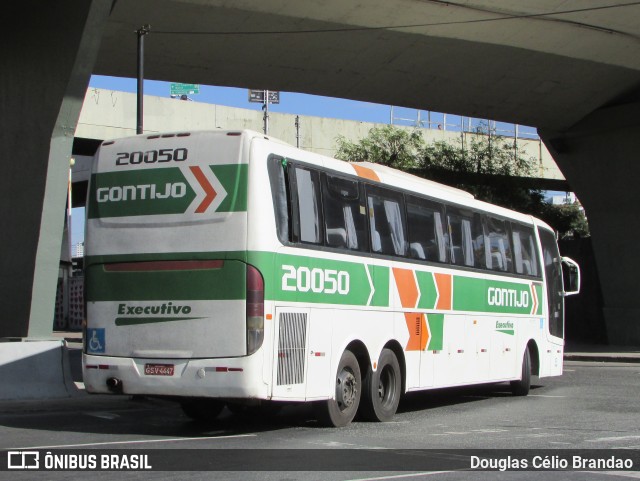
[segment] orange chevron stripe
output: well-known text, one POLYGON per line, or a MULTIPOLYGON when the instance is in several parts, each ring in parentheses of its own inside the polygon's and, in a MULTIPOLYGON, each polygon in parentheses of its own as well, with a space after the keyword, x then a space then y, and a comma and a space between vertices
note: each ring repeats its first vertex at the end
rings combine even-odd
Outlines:
POLYGON ((419 295, 419 291, 415 279, 413 271, 408 269, 392 268, 398 290, 401 302, 403 308, 415 308, 419 295))
POLYGON ((358 176, 364 178, 375 181, 379 182, 380 180, 376 172, 370 168, 364 167, 359 165, 351 164, 355 171, 358 176))
POLYGON ((205 192, 205 197, 197 208, 196 207, 195 213, 204 213, 211 204, 216 197, 217 193, 202 171, 199 166, 190 166, 189 168, 205 192))
POLYGON ((444 274, 434 273, 434 277, 439 296, 437 302, 436 309, 441 310, 451 310, 452 306, 452 275, 444 274))
POLYGON ((418 313, 405 313, 404 315, 409 335, 409 339, 405 348, 406 351, 410 351, 425 350, 429 339, 429 332, 426 325, 425 315, 418 313))

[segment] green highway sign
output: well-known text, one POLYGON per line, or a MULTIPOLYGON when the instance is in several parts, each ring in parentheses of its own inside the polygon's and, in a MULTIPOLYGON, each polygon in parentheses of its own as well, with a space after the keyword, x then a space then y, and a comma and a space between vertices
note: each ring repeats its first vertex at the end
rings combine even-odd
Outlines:
POLYGON ((170 85, 170 95, 189 95, 198 94, 199 92, 200 84, 172 83, 170 85))

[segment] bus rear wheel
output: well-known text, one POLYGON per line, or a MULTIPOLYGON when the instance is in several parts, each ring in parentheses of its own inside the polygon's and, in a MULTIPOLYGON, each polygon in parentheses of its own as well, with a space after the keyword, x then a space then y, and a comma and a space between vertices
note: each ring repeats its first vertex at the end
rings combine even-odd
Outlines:
POLYGON ((398 360, 394 352, 389 349, 383 349, 379 359, 377 369, 375 373, 371 368, 365 377, 363 384, 363 398, 362 415, 365 419, 382 422, 390 421, 396 413, 400 398, 401 392, 401 372, 398 360))
POLYGON ((521 379, 519 380, 511 381, 510 385, 513 396, 527 396, 530 390, 531 380, 531 358, 529 348, 527 347, 524 353, 522 365, 521 379))
POLYGON ((225 403, 216 399, 198 398, 190 398, 180 402, 183 412, 192 420, 204 422, 213 422, 219 415, 225 407, 225 403))
POLYGON ((335 427, 342 427, 348 425, 353 419, 357 413, 360 402, 362 386, 361 385, 361 371, 357 360, 354 354, 347 349, 342 355, 338 367, 335 382, 335 399, 331 399, 317 403, 315 406, 318 419, 323 425, 335 427))

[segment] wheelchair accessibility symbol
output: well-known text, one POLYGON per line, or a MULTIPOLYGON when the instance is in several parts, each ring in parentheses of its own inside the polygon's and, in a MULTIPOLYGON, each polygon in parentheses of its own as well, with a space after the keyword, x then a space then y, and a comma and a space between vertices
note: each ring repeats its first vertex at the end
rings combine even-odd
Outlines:
POLYGON ((87 347, 88 352, 99 353, 105 353, 105 328, 87 328, 87 347))

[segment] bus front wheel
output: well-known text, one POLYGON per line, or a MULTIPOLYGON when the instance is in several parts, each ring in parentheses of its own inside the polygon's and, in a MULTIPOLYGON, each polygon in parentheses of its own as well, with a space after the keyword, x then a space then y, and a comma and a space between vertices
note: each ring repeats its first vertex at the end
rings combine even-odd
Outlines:
POLYGON ((527 396, 530 390, 531 380, 531 358, 529 348, 527 347, 524 353, 522 365, 521 379, 513 381, 510 383, 512 394, 516 396, 527 396))
POLYGON ((320 402, 315 405, 317 418, 322 424, 327 426, 340 427, 348 425, 354 418, 358 409, 360 402, 362 386, 361 385, 361 371, 357 360, 354 354, 350 351, 346 350, 342 355, 339 363, 335 380, 335 398, 320 402))
POLYGON ((383 422, 390 421, 396 412, 399 403, 401 392, 401 370, 396 356, 392 350, 388 349, 383 349, 379 359, 377 369, 375 373, 371 368, 365 377, 363 384, 363 400, 362 413, 363 417, 369 420, 383 422))

